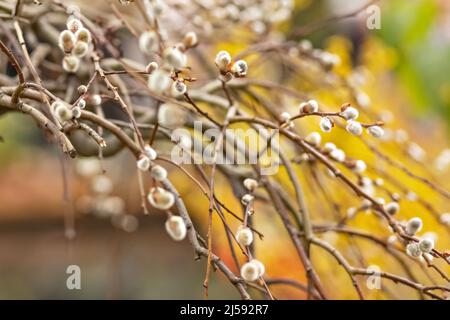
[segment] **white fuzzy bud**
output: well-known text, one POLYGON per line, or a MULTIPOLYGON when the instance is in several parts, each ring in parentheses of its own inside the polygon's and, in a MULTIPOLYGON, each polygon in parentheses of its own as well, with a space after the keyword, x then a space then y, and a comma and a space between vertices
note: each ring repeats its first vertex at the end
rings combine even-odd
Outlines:
POLYGON ((175 69, 181 69, 186 66, 187 62, 187 58, 185 54, 177 47, 170 47, 165 50, 163 55, 164 57, 165 62, 175 69))
POLYGON ((148 86, 150 90, 157 94, 161 94, 169 88, 171 84, 170 74, 167 72, 161 69, 156 69, 149 77, 148 82, 148 86))
POLYGON ((250 178, 246 178, 243 182, 244 187, 249 191, 252 192, 258 187, 258 182, 254 179, 250 178))
POLYGON ((84 99, 80 99, 77 104, 77 105, 80 109, 84 109, 86 105, 86 101, 84 99))
POLYGON ((77 119, 80 118, 81 114, 81 110, 79 106, 75 106, 75 107, 71 109, 73 118, 77 119))
POLYGON ((419 247, 422 252, 427 253, 431 252, 434 248, 434 241, 432 238, 426 237, 419 241, 419 247))
POLYGON ((325 143, 323 147, 323 151, 326 153, 330 153, 338 148, 336 146, 334 143, 328 142, 326 143, 325 143))
POLYGON ((319 146, 321 142, 321 135, 317 132, 312 132, 305 137, 305 141, 314 146, 319 146))
POLYGON ((249 246, 253 241, 253 232, 247 227, 242 227, 242 226, 237 230, 236 235, 236 239, 240 245, 241 244, 243 246, 249 246))
POLYGON ((356 160, 355 163, 354 167, 352 169, 354 172, 359 174, 363 173, 366 169, 367 168, 366 163, 362 160, 356 160))
POLYGON ((143 33, 142 33, 140 37, 139 38, 139 48, 143 53, 148 55, 158 50, 159 46, 159 44, 158 35, 153 31, 147 31, 143 33))
POLYGON ((171 93, 173 97, 178 98, 185 94, 187 90, 187 87, 182 81, 178 80, 176 81, 174 81, 171 88, 171 93))
POLYGON ((362 134, 363 129, 360 123, 359 122, 350 120, 350 121, 347 122, 346 129, 348 132, 354 135, 358 136, 362 134))
POLYGON ((265 268, 264 264, 260 261, 256 259, 252 259, 251 261, 250 259, 250 262, 256 264, 258 268, 258 277, 259 277, 263 276, 265 272, 265 268))
POLYGON ((301 103, 299 107, 299 112, 302 113, 313 113, 318 112, 319 108, 319 106, 316 100, 309 100, 309 101, 301 103))
POLYGON ((248 205, 252 200, 253 202, 254 197, 250 194, 245 194, 241 199, 241 201, 243 205, 248 205))
POLYGON ((100 95, 96 94, 95 94, 90 97, 90 101, 93 106, 100 106, 102 103, 102 99, 100 95))
POLYGON ((80 58, 85 56, 88 52, 89 51, 89 47, 87 43, 82 41, 77 41, 72 51, 73 54, 80 58))
POLYGON ((65 56, 63 59, 62 65, 64 70, 67 72, 71 73, 75 73, 78 69, 80 64, 80 62, 79 58, 73 55, 68 55, 70 56, 65 56))
POLYGON ((259 277, 260 270, 257 264, 252 262, 248 262, 241 266, 241 277, 246 281, 251 282, 256 281, 259 277))
POLYGON ((288 112, 282 112, 279 116, 279 118, 282 123, 286 123, 290 120, 291 116, 288 112))
POLYGON ((154 62, 150 62, 146 67, 146 71, 149 75, 150 74, 154 71, 159 67, 157 63, 153 61, 154 62))
POLYGON ((232 66, 231 67, 231 71, 235 77, 245 77, 247 74, 248 70, 248 66, 245 60, 239 60, 235 62, 234 62, 232 66))
POLYGON ((72 32, 72 33, 76 33, 79 29, 83 28, 83 25, 81 21, 77 18, 73 16, 70 16, 67 21, 66 25, 68 30, 72 32))
POLYGON ((328 117, 322 117, 320 120, 320 127, 323 132, 330 132, 333 126, 332 122, 331 121, 328 117))
POLYGON ((419 249, 419 245, 416 243, 409 243, 406 247, 406 251, 408 255, 414 258, 420 257, 422 253, 420 247, 419 249))
POLYGON ((183 220, 182 217, 178 216, 170 216, 165 223, 165 227, 167 232, 172 239, 176 241, 180 241, 184 239, 186 237, 187 231, 186 225, 183 220))
POLYGON ((334 160, 338 162, 342 162, 345 161, 346 156, 344 151, 340 149, 337 149, 330 152, 330 157, 334 160))
POLYGON ((61 124, 72 119, 73 115, 71 110, 69 108, 65 102, 59 101, 54 101, 52 105, 52 110, 53 108, 56 117, 61 124))
POLYGON ((80 85, 77 89, 78 93, 80 94, 84 94, 86 93, 88 89, 87 86, 84 85, 80 85))
POLYGON ((67 30, 63 30, 59 35, 58 44, 62 51, 66 53, 70 53, 74 47, 76 40, 76 39, 75 35, 71 32, 67 30))
POLYGON ((183 43, 186 48, 191 48, 197 45, 198 44, 198 40, 197 35, 195 32, 189 32, 184 36, 183 43))
POLYGON ((150 160, 155 160, 157 157, 157 152, 149 145, 145 145, 144 149, 146 153, 150 160))
POLYGON ((339 113, 347 120, 355 120, 358 118, 359 114, 358 110, 353 107, 347 107, 342 111, 339 113))
POLYGON ((304 39, 300 41, 298 47, 301 52, 304 53, 310 52, 313 48, 313 46, 310 40, 306 39, 304 39))
POLYGON ((163 167, 159 165, 155 165, 151 170, 151 175, 154 179, 158 181, 162 181, 166 179, 167 177, 167 170, 163 167))
POLYGON ((413 142, 409 144, 407 148, 408 148, 408 153, 414 160, 418 161, 422 161, 424 160, 426 156, 426 152, 417 144, 413 142))
POLYGON ((175 201, 175 197, 174 196, 171 192, 165 190, 165 189, 158 187, 154 187, 152 188, 151 188, 147 196, 147 198, 150 204, 154 207, 161 210, 166 210, 170 209, 173 205, 175 201))
POLYGON ((137 168, 142 171, 148 171, 150 167, 150 160, 147 156, 141 155, 141 157, 137 160, 136 165, 137 163, 137 168))
POLYGON ((367 133, 376 138, 379 138, 383 136, 384 134, 384 130, 379 126, 372 126, 368 128, 367 129, 367 133))
POLYGON ((382 186, 384 184, 384 180, 381 178, 377 178, 374 180, 374 184, 377 186, 382 186))
POLYGON ((215 62, 216 66, 218 67, 220 71, 224 72, 228 70, 228 67, 231 62, 231 58, 230 54, 226 51, 221 51, 216 55, 215 62))
POLYGON ((440 222, 446 225, 450 226, 450 213, 442 213, 440 216, 440 222))
POLYGON ((420 218, 416 217, 409 220, 406 225, 406 233, 409 235, 413 235, 420 231, 422 227, 422 221, 420 218))
POLYGON ((75 35, 78 42, 79 41, 84 42, 87 44, 89 44, 90 43, 92 39, 91 37, 91 33, 88 29, 84 28, 82 28, 78 30, 75 35))
POLYGON ((398 202, 390 202, 384 206, 384 208, 387 213, 391 215, 394 215, 399 212, 400 208, 398 202))

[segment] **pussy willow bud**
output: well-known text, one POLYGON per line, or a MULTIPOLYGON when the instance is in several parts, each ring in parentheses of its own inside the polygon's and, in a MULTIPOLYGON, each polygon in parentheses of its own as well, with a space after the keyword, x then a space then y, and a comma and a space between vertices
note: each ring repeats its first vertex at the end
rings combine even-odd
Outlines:
POLYGON ((78 30, 75 35, 78 42, 79 41, 84 42, 88 44, 91 42, 91 33, 88 29, 84 28, 82 28, 78 30))
POLYGON ((78 69, 80 64, 80 62, 79 58, 73 55, 68 55, 70 56, 65 56, 63 59, 62 65, 64 70, 67 72, 71 73, 75 73, 78 69))
POLYGON ((367 132, 372 136, 376 138, 379 138, 383 136, 384 134, 384 130, 379 126, 372 126, 368 128, 367 127, 367 132))
POLYGON ((59 101, 55 101, 52 105, 52 109, 53 109, 56 116, 56 117, 61 124, 72 119, 73 115, 71 110, 70 110, 65 102, 59 101))
POLYGON ((198 40, 197 35, 195 32, 189 32, 184 36, 183 43, 186 48, 191 48, 197 45, 198 44, 198 40))
POLYGON ((419 241, 419 247, 422 252, 427 253, 431 252, 434 248, 434 243, 433 239, 429 238, 424 238, 419 241))
POLYGON ((153 61, 154 62, 150 62, 146 67, 146 72, 150 74, 154 71, 159 67, 157 63, 153 61))
POLYGON ((408 153, 414 160, 418 161, 422 161, 425 159, 426 155, 426 153, 417 143, 411 142, 408 146, 408 153))
POLYGON ((79 29, 83 28, 83 25, 81 21, 77 18, 73 16, 70 16, 67 21, 67 23, 66 25, 68 30, 72 32, 72 33, 76 33, 79 29))
POLYGON ((366 169, 367 168, 366 163, 362 160, 356 160, 353 168, 352 169, 354 172, 359 174, 363 173, 366 169))
POLYGON ((183 219, 179 216, 172 216, 166 220, 165 227, 167 232, 172 239, 176 241, 180 241, 184 239, 185 238, 187 233, 187 229, 183 219))
POLYGON ((310 52, 313 48, 313 46, 310 40, 306 39, 304 39, 300 41, 298 47, 301 53, 306 53, 310 52))
POLYGON ((225 72, 228 70, 228 67, 232 60, 230 54, 226 51, 221 51, 216 55, 215 62, 216 65, 220 71, 225 72))
POLYGON ((260 277, 264 275, 265 271, 265 267, 262 262, 256 259, 253 259, 249 261, 257 265, 258 269, 258 277, 260 277))
POLYGON ((136 165, 137 163, 137 168, 142 171, 148 171, 150 167, 150 160, 147 156, 141 155, 139 159, 137 160, 136 165))
POLYGON ((73 54, 80 58, 85 56, 88 52, 89 51, 89 47, 87 43, 82 41, 77 41, 72 51, 73 54))
POLYGON ((248 205, 254 198, 251 194, 245 194, 241 199, 242 204, 244 205, 248 205))
POLYGON ((84 94, 86 93, 88 89, 87 86, 84 85, 80 85, 77 89, 78 93, 80 94, 84 94))
POLYGON ((348 106, 343 108, 345 109, 341 111, 340 114, 347 120, 355 120, 358 118, 359 114, 358 110, 352 107, 348 106))
POLYGON ((86 105, 86 101, 84 99, 80 99, 77 104, 77 105, 80 109, 84 109, 86 105))
POLYGON ((246 281, 251 282, 256 281, 259 277, 260 270, 257 264, 252 262, 248 262, 243 265, 242 265, 240 273, 242 278, 246 281))
POLYGON ((399 212, 400 208, 399 204, 396 202, 390 202, 384 206, 385 211, 391 215, 394 215, 399 212))
POLYGON ((421 256, 422 252, 417 243, 409 243, 406 247, 406 251, 408 255, 414 258, 421 256))
POLYGON ((409 235, 413 235, 422 229, 422 221, 420 218, 416 217, 409 220, 406 225, 406 233, 409 235))
POLYGON ((165 50, 163 56, 166 63, 170 65, 172 67, 179 70, 186 66, 187 62, 187 59, 185 53, 184 53, 177 47, 170 47, 166 49, 165 50))
POLYGON ((249 191, 252 192, 258 187, 258 182, 255 180, 251 178, 246 178, 243 182, 244 187, 249 191))
POLYGON ((320 127, 323 132, 330 132, 333 126, 332 122, 331 121, 328 117, 322 117, 320 120, 320 127))
POLYGON ((90 99, 91 104, 95 106, 100 106, 102 103, 102 99, 100 95, 96 94, 95 94, 91 96, 90 99))
POLYGON ((337 149, 330 152, 330 157, 334 160, 338 162, 342 162, 345 161, 346 156, 344 151, 340 149, 337 149))
POLYGON ((305 137, 305 141, 314 146, 319 146, 321 142, 321 135, 317 132, 312 132, 305 137))
POLYGON ((337 149, 336 145, 334 143, 328 142, 326 143, 325 143, 323 147, 323 151, 326 153, 329 153, 337 149))
POLYGON ((253 232, 247 227, 242 227, 242 226, 237 230, 236 235, 236 240, 243 246, 249 246, 253 241, 253 232))
POLYGON ((155 160, 157 157, 157 152, 149 145, 145 145, 144 149, 146 153, 150 160, 155 160))
POLYGON ((359 122, 350 120, 350 121, 347 122, 346 129, 348 132, 354 135, 358 136, 362 134, 363 129, 360 123, 359 122))
POLYGON ((161 69, 157 69, 150 75, 148 81, 148 85, 149 89, 155 93, 160 94, 161 94, 169 88, 171 84, 170 74, 166 71, 161 69))
POLYGON ((280 121, 283 123, 285 123, 289 121, 291 117, 291 115, 287 112, 282 112, 279 116, 280 121))
POLYGON ((187 90, 187 86, 181 81, 179 80, 175 80, 177 81, 174 81, 171 87, 171 93, 173 97, 178 98, 185 94, 187 90))
POLYGON ((155 165, 151 170, 151 175, 154 179, 158 181, 162 181, 166 179, 167 177, 167 170, 163 167, 159 165, 155 165))
POLYGON ((63 30, 59 35, 58 44, 62 51, 66 53, 70 53, 74 47, 76 40, 76 38, 74 34, 68 30, 63 30))
POLYGON ((231 71, 235 77, 245 77, 247 74, 248 70, 248 66, 245 60, 239 60, 235 62, 234 62, 231 67, 231 71))
POLYGON ((374 180, 374 184, 377 186, 382 186, 384 184, 384 180, 381 178, 377 178, 374 180))
POLYGON ((79 106, 75 106, 75 107, 71 109, 73 118, 77 119, 80 118, 81 114, 81 110, 79 106))
POLYGON ((319 108, 319 106, 316 100, 309 100, 309 101, 301 103, 299 107, 299 112, 302 113, 311 113, 318 112, 319 108))
POLYGON ((156 187, 151 188, 147 196, 147 198, 150 204, 154 207, 161 210, 166 210, 170 209, 173 205, 175 201, 175 199, 174 195, 170 192, 162 188, 158 187, 156 187))
POLYGON ((151 54, 159 49, 159 42, 157 33, 153 31, 147 31, 143 33, 142 33, 140 37, 139 38, 139 48, 143 53, 148 55, 151 54))

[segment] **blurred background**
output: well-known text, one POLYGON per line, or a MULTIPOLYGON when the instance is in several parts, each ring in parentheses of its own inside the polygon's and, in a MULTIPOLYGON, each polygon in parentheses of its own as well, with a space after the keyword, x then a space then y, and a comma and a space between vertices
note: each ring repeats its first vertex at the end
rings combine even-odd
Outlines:
MULTIPOLYGON (((19 114, 9 113, 0 117, 0 266, 0 299, 73 298, 203 299, 203 283, 206 261, 194 261, 194 252, 186 240, 180 243, 172 241, 164 230, 165 217, 159 212, 142 215, 134 160, 125 152, 101 162, 94 159, 70 160, 67 165, 73 213, 65 205, 59 147, 49 146, 41 132, 30 119, 19 114), (82 278, 82 290, 66 290, 66 267, 71 264, 80 265, 82 278), (97 178, 103 168, 106 178, 97 178)), ((384 115, 389 134, 397 136, 400 142, 406 131, 417 148, 405 143, 403 150, 396 145, 386 146, 393 158, 404 160, 406 153, 417 158, 404 161, 417 173, 432 171, 444 187, 449 186, 448 153, 450 108, 450 0, 382 0, 377 3, 381 9, 381 30, 368 30, 366 26, 367 15, 364 11, 355 17, 327 23, 307 37, 316 47, 325 49, 339 56, 342 63, 332 71, 342 75, 363 73, 368 80, 361 87, 373 106, 384 115), (439 158, 447 148, 447 157, 439 158)), ((291 277, 304 283, 300 264, 285 234, 279 234, 279 224, 261 204, 255 207, 261 218, 255 223, 265 235, 265 240, 256 243, 256 247, 270 277, 291 277)), ((275 31, 288 36, 295 29, 326 18, 351 12, 368 2, 363 0, 295 0, 292 14, 278 24, 275 31)), ((178 188, 200 230, 205 232, 208 202, 181 171, 171 170, 170 177, 178 188)), ((317 255, 313 260, 325 282, 334 284, 331 297, 345 299, 356 298, 345 275, 329 256, 317 255)), ((238 299, 234 288, 218 273, 211 278, 210 298, 238 299)), ((379 250, 361 243, 360 247, 368 262, 397 271, 399 267, 379 250)), ((416 182, 402 176, 402 182, 443 211, 449 210, 447 203, 416 182)), ((438 248, 447 249, 449 242, 448 231, 431 217, 424 217, 425 231, 439 233, 438 248)), ((224 200, 238 213, 241 209, 224 177, 218 176, 217 187, 224 200)), ((330 93, 325 89, 312 91, 318 100, 333 105, 343 101, 339 93, 330 93)), ((231 48, 232 54, 244 49, 248 45, 237 40, 213 46, 208 54, 211 61, 220 47, 231 48)), ((273 286, 274 294, 281 298, 304 298, 304 294, 296 289, 273 286)), ((215 250, 229 263, 231 259, 223 233, 215 239, 215 250)), ((377 163, 376 159, 349 138, 344 143, 355 146, 353 155, 377 163)), ((415 293, 406 288, 390 287, 391 298, 399 297, 416 298, 415 293)), ((111 9, 97 2, 78 1, 79 7, 95 6, 99 16, 111 9)), ((418 205, 406 203, 402 212, 405 219, 417 215, 418 205)), ((377 230, 377 224, 367 217, 358 217, 353 223, 377 230)), ((331 234, 326 239, 345 249, 347 239, 331 234)), ((343 210, 354 205, 349 197, 342 196, 343 210)), ((320 207, 312 189, 307 194, 313 206, 320 207)), ((382 299, 388 297, 373 291, 369 297, 382 299)), ((339 196, 338 185, 333 184, 328 187, 339 196)))

